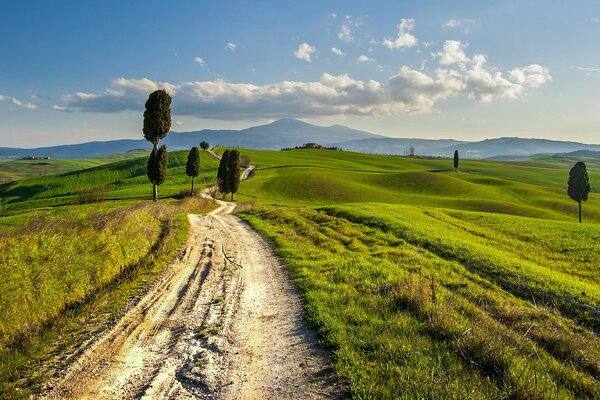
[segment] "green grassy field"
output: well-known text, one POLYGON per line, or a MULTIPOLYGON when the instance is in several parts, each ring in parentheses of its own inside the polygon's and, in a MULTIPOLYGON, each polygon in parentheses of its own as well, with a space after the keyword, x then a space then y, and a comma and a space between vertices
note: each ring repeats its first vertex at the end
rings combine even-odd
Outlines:
MULTIPOLYGON (((325 204, 371 202, 429 206, 537 217, 569 221, 575 219, 578 205, 566 196, 566 183, 568 175, 568 167, 562 168, 524 165, 519 163, 479 161, 468 160, 461 162, 460 174, 450 170, 451 160, 381 156, 321 150, 307 150, 274 152, 245 150, 241 153, 249 155, 258 168, 256 176, 241 186, 239 200, 262 204, 267 204, 316 206, 325 204)), ((600 222, 600 193, 591 193, 589 202, 584 205, 584 215, 589 221, 600 222)), ((595 191, 595 182, 600 182, 600 172, 590 170, 590 180, 595 191)))
MULTIPOLYGON (((571 158, 546 156, 519 162, 461 161, 460 172, 451 171, 451 160, 384 156, 321 150, 275 151, 242 150, 258 168, 252 178, 242 183, 236 200, 249 204, 238 214, 268 239, 286 265, 303 298, 308 320, 334 354, 334 367, 354 398, 498 399, 600 398, 600 272, 600 164, 590 161, 588 165, 593 191, 584 207, 584 224, 576 223, 577 204, 568 198, 565 189, 571 158)), ((5 278, 0 289, 4 325, 0 328, 5 349, 0 355, 5 388, 28 373, 27 363, 40 359, 52 341, 21 336, 29 325, 43 332, 44 321, 64 316, 64 305, 80 301, 98 288, 116 281, 121 267, 139 260, 155 240, 161 225, 150 205, 135 206, 151 195, 144 158, 133 158, 55 176, 38 176, 1 185, 3 262, 5 278), (126 227, 148 226, 138 247, 118 248, 118 234, 110 223, 119 212, 126 227), (90 188, 104 188, 107 202, 76 206, 79 191, 90 188), (76 268, 60 269, 68 263, 64 257, 76 253, 82 258, 76 268), (36 350, 24 355, 22 347, 10 345, 23 340, 42 344, 28 347, 36 350), (77 248, 81 236, 93 244, 88 253, 77 248), (48 301, 31 301, 40 290, 39 282, 48 301), (94 270, 98 254, 106 254, 106 263, 94 270), (23 244, 35 244, 29 258, 23 244), (19 304, 27 304, 26 312, 18 313, 19 304), (76 229, 77 238, 64 234, 76 229), (51 267, 41 268, 47 258, 51 267), (19 296, 6 295, 17 289, 19 296)), ((168 179, 158 190, 174 222, 183 208, 172 197, 190 186, 184 168, 187 152, 170 153, 168 179)), ((87 315, 114 310, 145 281, 141 278, 111 300, 97 300, 87 315)), ((198 187, 214 181, 218 162, 202 152, 202 172, 198 187)), ((173 225, 178 235, 163 252, 172 251, 184 236, 182 225, 173 225)), ((76 311, 69 321, 80 319, 81 311, 76 311)), ((56 328, 54 338, 65 330, 56 328)))
MULTIPOLYGON (((336 372, 349 383, 351 396, 358 398, 470 398, 600 398, 600 340, 596 333, 600 326, 600 196, 593 192, 584 207, 585 224, 576 224, 576 203, 567 198, 565 189, 570 159, 544 163, 463 161, 460 174, 449 170, 450 160, 376 156, 330 151, 304 150, 287 152, 242 151, 259 167, 254 177, 241 185, 238 200, 256 205, 239 215, 267 238, 284 261, 303 296, 308 319, 334 351, 336 372)), ((599 175, 593 164, 589 170, 593 186, 599 175)))
MULTIPOLYGON (((208 201, 198 198, 173 199, 183 189, 190 189, 190 179, 185 173, 186 152, 170 153, 168 181, 158 189, 163 199, 158 204, 150 203, 152 187, 146 175, 146 157, 129 158, 118 155, 98 166, 56 175, 41 176, 19 180, 0 186, 3 214, 0 218, 0 369, 0 399, 27 398, 42 383, 65 349, 100 331, 122 307, 164 269, 186 241, 188 232, 187 212, 202 213, 214 207, 208 201), (90 204, 77 204, 79 191, 92 188, 102 188, 106 195, 106 201, 90 204)), ((202 175, 196 180, 198 188, 213 180, 218 162, 203 152, 202 175)), ((82 165, 94 165, 98 160, 82 160, 82 165)))
POLYGON ((121 160, 140 157, 147 156, 149 150, 133 150, 128 152, 120 153, 104 157, 76 160, 57 159, 39 160, 7 160, 0 162, 0 183, 4 183, 8 182, 37 176, 56 175, 111 163, 121 160))
MULTIPOLYGON (((0 186, 0 197, 6 212, 36 208, 72 204, 76 202, 78 192, 84 189, 93 188, 102 188, 106 190, 106 197, 110 200, 146 199, 151 198, 152 187, 146 174, 147 157, 137 157, 95 167, 52 176, 41 176, 8 183, 0 186)), ((159 196, 168 198, 178 194, 181 190, 189 187, 191 180, 185 173, 185 164, 187 160, 187 151, 169 152, 169 159, 167 180, 164 184, 159 186, 159 196)), ((196 179, 197 187, 201 187, 214 179, 219 162, 203 151, 201 158, 201 175, 196 179)))

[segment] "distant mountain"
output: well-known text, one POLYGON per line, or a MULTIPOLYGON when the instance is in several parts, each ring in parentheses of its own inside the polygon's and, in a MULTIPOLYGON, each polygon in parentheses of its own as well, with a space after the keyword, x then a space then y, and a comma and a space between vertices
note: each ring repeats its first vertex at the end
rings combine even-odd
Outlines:
MULTIPOLYGON (((177 150, 188 149, 204 140, 213 145, 278 150, 285 147, 295 147, 309 142, 313 142, 328 146, 335 142, 368 138, 383 138, 383 136, 373 134, 338 125, 327 127, 317 126, 293 119, 282 119, 272 123, 240 130, 207 130, 187 132, 170 132, 161 143, 166 144, 169 150, 177 150)), ((102 142, 91 142, 69 145, 64 145, 31 149, 15 148, 0 148, 0 157, 7 158, 19 158, 29 156, 60 158, 87 158, 108 155, 138 149, 152 148, 150 144, 143 139, 138 140, 117 140, 102 142)))
MULTIPOLYGON (((282 119, 272 123, 240 130, 206 130, 187 132, 171 132, 162 142, 171 150, 189 149, 204 140, 213 145, 275 150, 297 146, 311 142, 327 146, 336 146, 347 150, 370 153, 406 155, 413 146, 417 155, 451 157, 454 150, 458 150, 462 158, 494 158, 503 159, 525 157, 542 153, 568 153, 578 151, 600 152, 600 145, 592 145, 573 142, 538 139, 508 138, 487 139, 479 142, 468 142, 449 139, 435 140, 408 138, 391 138, 338 125, 324 127, 310 124, 294 119, 282 119)), ((73 159, 97 157, 139 149, 148 149, 152 146, 142 138, 138 140, 118 140, 47 147, 33 149, 11 148, 0 148, 0 158, 20 158, 29 156, 73 159)))
POLYGON ((563 155, 567 156, 578 157, 584 157, 595 158, 600 159, 600 151, 588 150, 578 150, 576 151, 575 151, 563 154, 563 155))
POLYGON ((430 155, 448 156, 448 148, 454 149, 457 146, 468 142, 449 139, 432 140, 428 139, 404 138, 397 138, 384 137, 380 138, 371 138, 354 140, 350 140, 332 144, 346 150, 369 153, 381 154, 404 155, 408 154, 412 146, 417 155, 430 155))
POLYGON ((465 143, 460 145, 456 148, 464 158, 488 158, 500 155, 523 156, 528 156, 541 153, 565 153, 580 150, 593 150, 600 151, 600 145, 593 145, 567 141, 558 141, 543 139, 528 139, 512 137, 503 137, 505 138, 487 139, 479 142, 465 143))
POLYGON ((453 153, 457 149, 462 158, 485 159, 489 158, 500 159, 509 159, 529 156, 541 153, 565 153, 580 150, 600 151, 600 145, 594 145, 565 141, 558 141, 543 139, 530 139, 510 137, 487 139, 477 142, 468 142, 445 139, 441 140, 410 139, 394 138, 374 138, 354 140, 337 143, 340 148, 354 151, 389 154, 404 155, 410 147, 414 147, 417 155, 439 156, 450 157, 453 153))
POLYGON ((278 150, 282 148, 299 146, 305 143, 312 142, 330 146, 333 142, 370 138, 384 138, 382 136, 338 125, 323 127, 306 123, 295 119, 281 119, 269 124, 238 130, 206 130, 191 132, 172 133, 168 135, 164 142, 169 148, 175 150, 189 148, 204 140, 213 145, 219 145, 225 147, 243 147, 255 149, 261 149, 278 150))

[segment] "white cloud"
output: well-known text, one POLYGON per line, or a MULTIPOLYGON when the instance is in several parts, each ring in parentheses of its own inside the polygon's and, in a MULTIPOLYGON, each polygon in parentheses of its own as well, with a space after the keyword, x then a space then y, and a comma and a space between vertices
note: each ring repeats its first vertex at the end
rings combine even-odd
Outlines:
POLYGON ((600 77, 600 68, 582 67, 577 67, 577 70, 583 72, 586 76, 593 77, 600 77))
POLYGON ((369 56, 363 55, 359 55, 361 56, 357 57, 356 61, 360 63, 371 62, 375 62, 375 60, 368 57, 369 56))
POLYGON ((54 110, 59 111, 67 111, 66 107, 57 105, 53 105, 51 108, 54 110))
POLYGON ((468 18, 465 18, 461 19, 451 19, 441 26, 444 28, 455 29, 460 29, 465 33, 469 33, 471 29, 476 22, 475 20, 468 18))
POLYGON ((439 63, 443 65, 447 65, 458 64, 464 65, 464 63, 471 61, 466 55, 464 50, 468 45, 456 40, 448 40, 444 42, 443 51, 431 54, 435 57, 439 57, 439 63))
POLYGON ((0 101, 10 101, 12 104, 25 109, 29 110, 33 110, 37 109, 37 105, 34 104, 30 102, 24 102, 14 97, 12 97, 0 95, 0 101))
POLYGON ((334 19, 338 16, 337 15, 335 12, 330 12, 332 13, 329 13, 328 17, 334 19))
POLYGON ((174 125, 179 126, 183 126, 184 124, 183 122, 178 120, 174 120, 173 123, 174 125))
POLYGON ((347 17, 346 22, 342 25, 338 34, 338 38, 343 41, 349 43, 350 43, 354 42, 354 38, 350 27, 352 22, 351 23, 351 19, 347 17))
POLYGON ((346 55, 342 50, 338 48, 332 47, 331 50, 332 53, 336 55, 341 57, 346 55))
POLYGON ((198 56, 197 55, 194 59, 195 62, 201 66, 204 66, 205 65, 205 61, 202 57, 198 56))
MULTIPOLYGON (((434 61, 438 64, 429 72, 402 65, 397 73, 382 81, 370 80, 366 81, 354 79, 347 74, 333 75, 325 73, 317 81, 283 81, 264 85, 228 82, 221 79, 209 81, 173 83, 153 81, 149 79, 115 79, 102 94, 80 92, 63 96, 63 103, 52 108, 64 111, 112 113, 131 110, 142 113, 145 101, 150 92, 162 87, 173 95, 173 115, 226 120, 244 120, 266 118, 331 116, 345 115, 372 116, 427 113, 432 111, 438 102, 458 97, 466 98, 481 102, 488 102, 498 99, 517 99, 527 92, 543 85, 552 79, 548 69, 538 64, 517 67, 503 72, 496 68, 487 66, 487 58, 484 54, 466 55, 466 45, 459 41, 446 41, 442 50, 434 54, 434 61)), ((304 42, 297 51, 309 61, 314 48, 304 42), (307 54, 303 46, 313 49, 307 54)), ((368 62, 369 58, 363 54, 356 61, 368 62)))
POLYGON ((233 52, 236 50, 237 46, 236 44, 232 42, 228 42, 225 46, 224 48, 225 50, 229 50, 233 52))
POLYGON ((417 44, 417 38, 410 33, 414 28, 415 24, 415 20, 412 18, 408 19, 401 19, 398 28, 398 35, 395 39, 385 38, 382 43, 385 46, 391 49, 405 48, 409 48, 417 44))
MULTIPOLYGON (((484 56, 478 55, 464 68, 438 68, 433 75, 404 66, 396 73, 383 82, 355 80, 346 74, 338 75, 323 74, 319 80, 310 82, 286 81, 265 85, 256 85, 248 83, 233 83, 222 80, 168 84, 177 88, 173 103, 174 115, 188 115, 201 118, 242 120, 263 118, 329 116, 340 115, 374 116, 404 114, 418 114, 431 112, 437 102, 460 96, 483 102, 489 102, 498 98, 516 99, 528 89, 538 87, 552 78, 546 69, 536 64, 513 69, 506 75, 498 71, 491 71, 486 68, 484 56)), ((89 112, 118 112, 126 110, 142 111, 147 94, 142 87, 134 90, 143 80, 132 80, 128 92, 108 90, 103 95, 70 95, 64 97, 65 109, 89 112)))
POLYGON ((305 42, 301 44, 300 44, 297 50, 293 52, 294 56, 299 59, 303 60, 307 62, 311 62, 312 61, 311 56, 316 52, 316 48, 312 46, 305 42))

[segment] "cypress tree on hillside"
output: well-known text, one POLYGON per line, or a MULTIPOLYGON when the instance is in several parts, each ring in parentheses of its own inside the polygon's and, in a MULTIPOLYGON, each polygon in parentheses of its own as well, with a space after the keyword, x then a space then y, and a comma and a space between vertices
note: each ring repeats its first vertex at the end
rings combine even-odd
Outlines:
POLYGON ((204 141, 203 140, 200 144, 200 148, 204 150, 210 149, 209 148, 210 146, 208 142, 204 141))
MULTIPOLYGON (((159 151, 158 147, 159 141, 167 135, 171 126, 171 96, 163 89, 154 91, 150 94, 145 104, 144 118, 143 123, 143 132, 145 139, 153 144, 153 149, 148 164, 148 175, 153 185, 153 200, 158 201, 158 188, 159 182, 153 178, 161 168, 159 165, 155 165, 161 158, 158 153, 159 151)), ((166 147, 163 153, 166 160, 166 147)), ((163 175, 166 176, 166 168, 163 175)))
POLYGON ((229 154, 227 165, 228 177, 228 188, 231 195, 231 201, 235 200, 234 199, 234 195, 238 190, 240 182, 240 152, 237 150, 231 150, 229 154))
POLYGON ((455 171, 458 171, 459 161, 459 155, 457 150, 455 150, 454 154, 454 158, 453 163, 455 171))
POLYGON ((191 195, 194 196, 194 183, 195 177, 199 176, 200 168, 200 151, 198 147, 192 147, 188 155, 186 166, 186 175, 192 178, 191 187, 191 195))
MULTIPOLYGON (((150 155, 147 166, 147 174, 150 180, 153 184, 157 186, 161 184, 166 180, 168 161, 168 155, 167 148, 164 144, 155 152, 153 151, 150 155)), ((157 197, 153 201, 157 201, 157 197)), ((155 191, 155 192, 157 196, 157 191, 155 191)))
POLYGON ((582 223, 582 201, 587 201, 589 193, 591 189, 587 172, 586 164, 583 162, 576 162, 570 170, 569 175, 567 192, 570 198, 578 202, 579 212, 579 222, 582 223))
POLYGON ((220 192, 225 194, 230 193, 229 187, 228 176, 228 162, 230 150, 225 150, 222 155, 219 165, 217 175, 217 185, 220 192))

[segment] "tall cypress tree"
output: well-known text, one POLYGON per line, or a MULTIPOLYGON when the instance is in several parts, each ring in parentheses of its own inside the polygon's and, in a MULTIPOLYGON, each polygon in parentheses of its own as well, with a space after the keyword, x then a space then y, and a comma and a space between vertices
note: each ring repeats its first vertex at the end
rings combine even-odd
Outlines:
POLYGON ((454 158, 453 163, 455 171, 458 171, 459 161, 459 155, 457 150, 455 150, 454 154, 454 158))
POLYGON ((586 164, 583 162, 576 162, 570 170, 569 175, 567 192, 570 198, 578 202, 579 214, 579 222, 582 223, 582 201, 587 201, 589 192, 590 192, 591 188, 587 171, 586 164))
POLYGON ((234 199, 234 195, 238 190, 240 182, 240 152, 237 150, 231 150, 229 154, 227 163, 228 181, 228 188, 231 195, 231 201, 235 200, 234 199))
MULTIPOLYGON (((157 186, 161 184, 166 180, 167 172, 168 160, 168 156, 167 147, 163 144, 156 152, 152 152, 150 155, 147 166, 147 174, 150 180, 153 184, 157 186)), ((158 201, 157 197, 154 201, 158 201)))
MULTIPOLYGON (((158 147, 159 141, 167 135, 171 126, 171 96, 163 89, 154 91, 150 94, 145 104, 144 118, 143 123, 143 132, 145 139, 153 144, 153 149, 148 164, 148 175, 153 185, 153 200, 158 201, 158 182, 152 178, 161 167, 151 164, 159 161, 158 152, 158 147)), ((166 177, 166 169, 164 174, 166 177)))
POLYGON ((200 162, 201 164, 200 155, 200 151, 198 147, 192 147, 188 155, 186 166, 186 175, 192 178, 191 187, 191 195, 194 196, 194 183, 195 177, 199 176, 200 168, 200 162))
POLYGON ((225 194, 230 193, 229 187, 228 176, 228 162, 230 150, 225 150, 222 155, 220 161, 217 174, 217 185, 220 192, 225 194))

